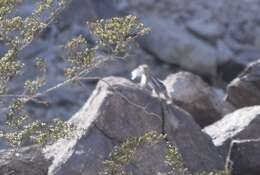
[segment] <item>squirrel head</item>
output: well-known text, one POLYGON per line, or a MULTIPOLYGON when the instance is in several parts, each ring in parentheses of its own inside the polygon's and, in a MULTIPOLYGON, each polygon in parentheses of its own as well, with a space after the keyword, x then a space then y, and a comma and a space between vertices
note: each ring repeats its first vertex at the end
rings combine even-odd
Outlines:
POLYGON ((149 72, 149 66, 145 64, 138 66, 137 68, 133 70, 131 74, 131 78, 132 80, 136 80, 137 78, 141 78, 143 74, 144 75, 145 75, 147 76, 149 72))

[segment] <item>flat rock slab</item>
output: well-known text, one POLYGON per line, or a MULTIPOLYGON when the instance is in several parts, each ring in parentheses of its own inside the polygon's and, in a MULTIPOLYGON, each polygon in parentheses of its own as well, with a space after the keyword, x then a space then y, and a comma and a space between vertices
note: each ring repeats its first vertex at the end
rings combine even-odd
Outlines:
POLYGON ((212 138, 214 144, 219 147, 225 158, 230 148, 231 141, 236 140, 242 143, 235 143, 231 151, 231 159, 233 162, 233 170, 235 174, 243 175, 245 174, 256 175, 260 175, 260 151, 259 149, 260 145, 260 141, 257 140, 260 138, 260 106, 249 107, 240 109, 232 113, 227 115, 219 121, 205 128, 203 131, 207 134, 212 138))

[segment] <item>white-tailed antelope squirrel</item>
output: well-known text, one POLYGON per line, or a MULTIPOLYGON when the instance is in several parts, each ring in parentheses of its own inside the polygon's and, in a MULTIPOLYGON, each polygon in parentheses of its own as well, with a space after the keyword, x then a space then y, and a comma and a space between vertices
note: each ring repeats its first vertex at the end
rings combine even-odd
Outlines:
MULTIPOLYGON (((148 66, 149 65, 143 64, 145 65, 141 65, 132 71, 132 76, 131 78, 132 80, 141 79, 140 82, 140 86, 144 88, 150 88, 155 92, 158 97, 159 98, 162 111, 162 133, 165 134, 165 125, 166 115, 172 114, 169 110, 168 108, 168 104, 171 104, 172 102, 168 95, 167 90, 165 86, 162 81, 155 77, 151 72, 148 66), (164 103, 162 99, 166 100, 166 104, 164 103)), ((178 120, 174 120, 177 121, 174 123, 176 128, 178 127, 178 120)), ((171 115, 171 117, 175 117, 172 115, 171 115)))
POLYGON ((153 75, 148 66, 149 65, 144 64, 142 65, 141 65, 132 71, 132 75, 131 79, 134 80, 141 78, 140 79, 140 86, 145 88, 146 87, 151 88, 156 94, 159 98, 163 98, 168 102, 170 99, 168 95, 167 90, 163 82, 153 75))

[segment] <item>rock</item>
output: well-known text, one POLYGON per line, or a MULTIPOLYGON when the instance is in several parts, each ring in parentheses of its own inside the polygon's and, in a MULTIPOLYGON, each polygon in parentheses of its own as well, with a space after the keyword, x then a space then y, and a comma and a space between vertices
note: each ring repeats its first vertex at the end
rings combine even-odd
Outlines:
POLYGON ((219 66, 218 68, 220 76, 220 77, 224 82, 228 84, 229 83, 237 77, 245 67, 239 64, 237 64, 232 60, 229 61, 223 65, 219 66))
POLYGON ((160 59, 168 63, 175 64, 179 65, 184 68, 204 75, 216 75, 217 55, 216 51, 213 47, 202 41, 193 36, 189 33, 181 26, 176 23, 170 19, 166 18, 161 18, 157 16, 150 14, 151 15, 141 18, 144 23, 152 29, 152 33, 149 35, 141 42, 144 48, 153 54, 160 59))
POLYGON ((254 43, 255 47, 259 49, 260 47, 260 30, 258 27, 255 32, 255 38, 254 43))
POLYGON ((225 31, 223 26, 216 22, 203 20, 199 19, 195 20, 192 20, 188 22, 187 23, 187 29, 191 32, 200 37, 203 39, 207 40, 207 41, 215 43, 217 39, 222 37, 225 31))
POLYGON ((64 10, 59 16, 58 21, 58 25, 60 29, 65 28, 73 24, 84 24, 85 26, 86 21, 91 20, 95 20, 99 18, 109 18, 118 15, 117 10, 113 7, 113 3, 105 0, 75 0, 70 3, 69 7, 64 10))
POLYGON ((249 107, 240 109, 232 113, 227 115, 219 121, 203 129, 203 131, 211 137, 215 145, 219 147, 222 152, 226 158, 227 154, 231 140, 244 140, 257 139, 254 141, 246 141, 239 143, 235 144, 232 150, 231 159, 233 162, 233 168, 234 174, 239 175, 249 174, 252 175, 256 175, 260 174, 260 153, 259 149, 260 145, 260 141, 256 141, 260 138, 260 106, 249 107))
POLYGON ((222 65, 229 62, 229 61, 234 59, 235 55, 231 49, 227 46, 227 44, 221 40, 218 40, 216 45, 218 53, 218 65, 222 65))
POLYGON ((162 79, 166 77, 169 74, 174 71, 176 71, 179 69, 175 68, 173 69, 171 66, 164 63, 159 63, 159 65, 157 60, 156 60, 150 55, 138 47, 137 47, 130 51, 130 55, 124 59, 112 59, 103 63, 102 65, 98 67, 90 73, 89 72, 89 76, 95 76, 102 77, 113 76, 130 77, 131 73, 131 71, 137 67, 142 64, 147 64, 155 75, 160 78, 162 79))
POLYGON ((37 146, 31 146, 29 147, 17 149, 19 150, 14 153, 15 150, 12 149, 8 150, 0 150, 0 174, 3 175, 46 175, 48 171, 48 167, 50 162, 44 158, 43 154, 41 152, 41 148, 37 146))
POLYGON ((252 46, 250 44, 246 43, 242 43, 238 41, 237 41, 230 36, 231 35, 226 35, 223 39, 224 41, 231 50, 236 53, 240 53, 247 50, 252 49, 252 46))
POLYGON ((250 140, 251 139, 248 140, 238 141, 238 143, 234 144, 231 155, 231 160, 235 161, 234 162, 233 168, 234 166, 233 174, 236 175, 242 175, 246 174, 253 175, 258 175, 260 172, 259 166, 260 168, 259 159, 260 153, 259 149, 260 143, 260 139, 250 140))
POLYGON ((219 72, 221 72, 223 79, 227 82, 229 82, 236 78, 246 67, 249 63, 256 61, 259 59, 260 51, 256 49, 247 49, 247 50, 242 52, 236 56, 234 55, 232 56, 230 55, 228 60, 226 63, 221 65, 221 67, 219 67, 219 72))
MULTIPOLYGON (((133 167, 130 167, 133 174, 143 175, 155 174, 159 172, 168 173, 166 172, 171 172, 171 167, 166 164, 166 163, 162 161, 165 160, 165 156, 166 156, 165 150, 167 150, 167 146, 164 141, 162 141, 157 144, 153 145, 146 144, 140 148, 136 150, 133 158, 135 163, 133 167)), ((188 171, 187 173, 183 173, 184 175, 188 175, 188 171)), ((177 175, 178 170, 175 170, 176 172, 177 175)))
POLYGON ((211 171, 216 170, 221 170, 223 167, 223 157, 216 151, 214 147, 211 146, 211 142, 205 135, 201 134, 201 130, 199 126, 195 123, 191 115, 177 107, 170 108, 169 114, 165 120, 165 131, 168 137, 167 137, 169 141, 174 143, 183 157, 184 163, 191 172, 211 171), (198 159, 198 153, 202 153, 205 155, 201 155, 198 159), (194 159, 196 162, 195 164, 194 159))
POLYGON ((259 49, 248 49, 248 50, 241 52, 238 56, 238 57, 233 60, 234 62, 243 66, 244 66, 244 68, 250 63, 258 60, 259 58, 260 53, 259 49))
POLYGON ((222 118, 226 114, 232 112, 233 108, 230 104, 226 102, 219 96, 217 92, 206 83, 198 76, 195 75, 188 72, 181 72, 169 75, 164 81, 165 84, 169 93, 169 95, 176 104, 190 113, 194 118, 197 123, 202 127, 204 127, 222 118))
MULTIPOLYGON (((70 138, 63 139, 52 145, 47 147, 44 152, 46 157, 53 160, 49 170, 49 175, 74 175, 78 174, 95 175, 102 171, 104 167, 103 161, 107 159, 109 154, 114 146, 118 145, 130 137, 139 137, 150 131, 154 131, 158 133, 162 133, 162 128, 161 107, 158 99, 151 96, 149 91, 142 90, 138 86, 123 78, 109 77, 100 81, 92 95, 82 109, 69 120, 79 128, 72 133, 70 138), (145 110, 142 106, 146 106, 145 110)), ((202 133, 199 126, 194 122, 189 114, 178 108, 173 106, 169 106, 169 110, 166 116, 167 123, 165 128, 169 141, 176 145, 183 157, 185 165, 192 171, 219 169, 223 168, 223 161, 208 137, 202 133)), ((147 150, 143 148, 138 149, 132 161, 130 167, 131 171, 138 175, 155 174, 158 172, 165 173, 170 169, 164 162, 166 141, 164 139, 160 144, 147 150)))
POLYGON ((244 71, 235 79, 229 84, 227 90, 226 101, 232 103, 235 107, 239 108, 247 106, 259 105, 260 103, 260 60, 257 61, 252 63, 248 65, 244 71))

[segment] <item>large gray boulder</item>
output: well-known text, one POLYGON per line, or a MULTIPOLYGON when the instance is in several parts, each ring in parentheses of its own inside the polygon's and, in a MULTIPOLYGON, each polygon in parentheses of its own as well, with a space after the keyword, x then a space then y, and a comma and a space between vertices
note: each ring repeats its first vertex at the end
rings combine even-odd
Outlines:
POLYGON ((259 149, 260 145, 260 139, 259 141, 260 135, 260 106, 249 107, 240 109, 232 113, 227 115, 219 121, 205 128, 202 130, 212 138, 213 142, 222 152, 224 157, 226 157, 230 148, 231 141, 236 140, 232 148, 230 157, 233 164, 233 170, 234 174, 242 175, 246 174, 253 175, 258 175, 260 172, 260 153, 259 149))
POLYGON ((224 101, 221 96, 218 95, 216 91, 206 83, 198 76, 188 72, 180 72, 178 73, 169 75, 164 81, 169 95, 175 104, 176 104, 190 113, 193 117, 196 122, 202 127, 204 127, 220 119, 225 115, 233 111, 234 109, 232 105, 224 101))
MULTIPOLYGON (((190 115, 184 111, 172 105, 168 106, 168 112, 165 113, 165 125, 163 130, 162 108, 158 99, 151 96, 149 91, 144 90, 127 80, 122 78, 110 77, 100 81, 92 95, 82 109, 69 120, 79 128, 73 132, 71 137, 60 140, 56 143, 47 147, 44 151, 46 157, 52 160, 52 164, 49 168, 49 175, 74 175, 78 174, 91 175, 95 175, 104 170, 104 166, 103 161, 107 159, 114 146, 119 144, 131 137, 139 137, 150 131, 154 131, 160 133, 165 130, 168 140, 177 147, 183 158, 185 166, 191 171, 223 169, 223 160, 211 142, 209 137, 202 133, 199 126, 195 123, 190 115)), ((159 144, 154 147, 149 147, 139 148, 133 159, 126 169, 130 170, 136 174, 149 175, 147 174, 166 173, 170 170, 166 164, 164 159, 166 152, 166 140, 162 140, 159 144)))
POLYGON ((232 103, 235 107, 239 108, 243 107, 256 105, 260 105, 260 60, 258 60, 248 65, 244 71, 235 79, 229 84, 227 90, 226 101, 232 103))
POLYGON ((201 9, 196 9, 196 7, 200 7, 200 2, 196 2, 196 6, 193 1, 170 1, 170 0, 159 2, 151 0, 145 1, 135 0, 128 3, 130 13, 135 13, 140 16, 142 21, 152 29, 152 33, 141 42, 142 46, 148 51, 153 54, 158 58, 168 63, 180 65, 182 67, 203 75, 216 75, 217 61, 218 54, 215 48, 206 41, 208 37, 214 40, 223 34, 222 26, 212 20, 211 27, 203 20, 208 17, 208 13, 196 14, 196 13, 205 10, 201 9), (193 15, 195 19, 193 20, 187 12, 192 9, 195 13, 193 15), (198 28, 198 23, 203 23, 202 27, 198 28))
POLYGON ((161 18, 154 14, 150 14, 149 16, 141 17, 142 21, 152 29, 152 33, 143 40, 142 39, 142 44, 144 48, 155 55, 160 59, 166 62, 171 64, 175 64, 179 65, 184 68, 204 75, 216 75, 217 57, 217 53, 215 49, 211 46, 190 34, 185 28, 172 20, 168 18, 161 18))

